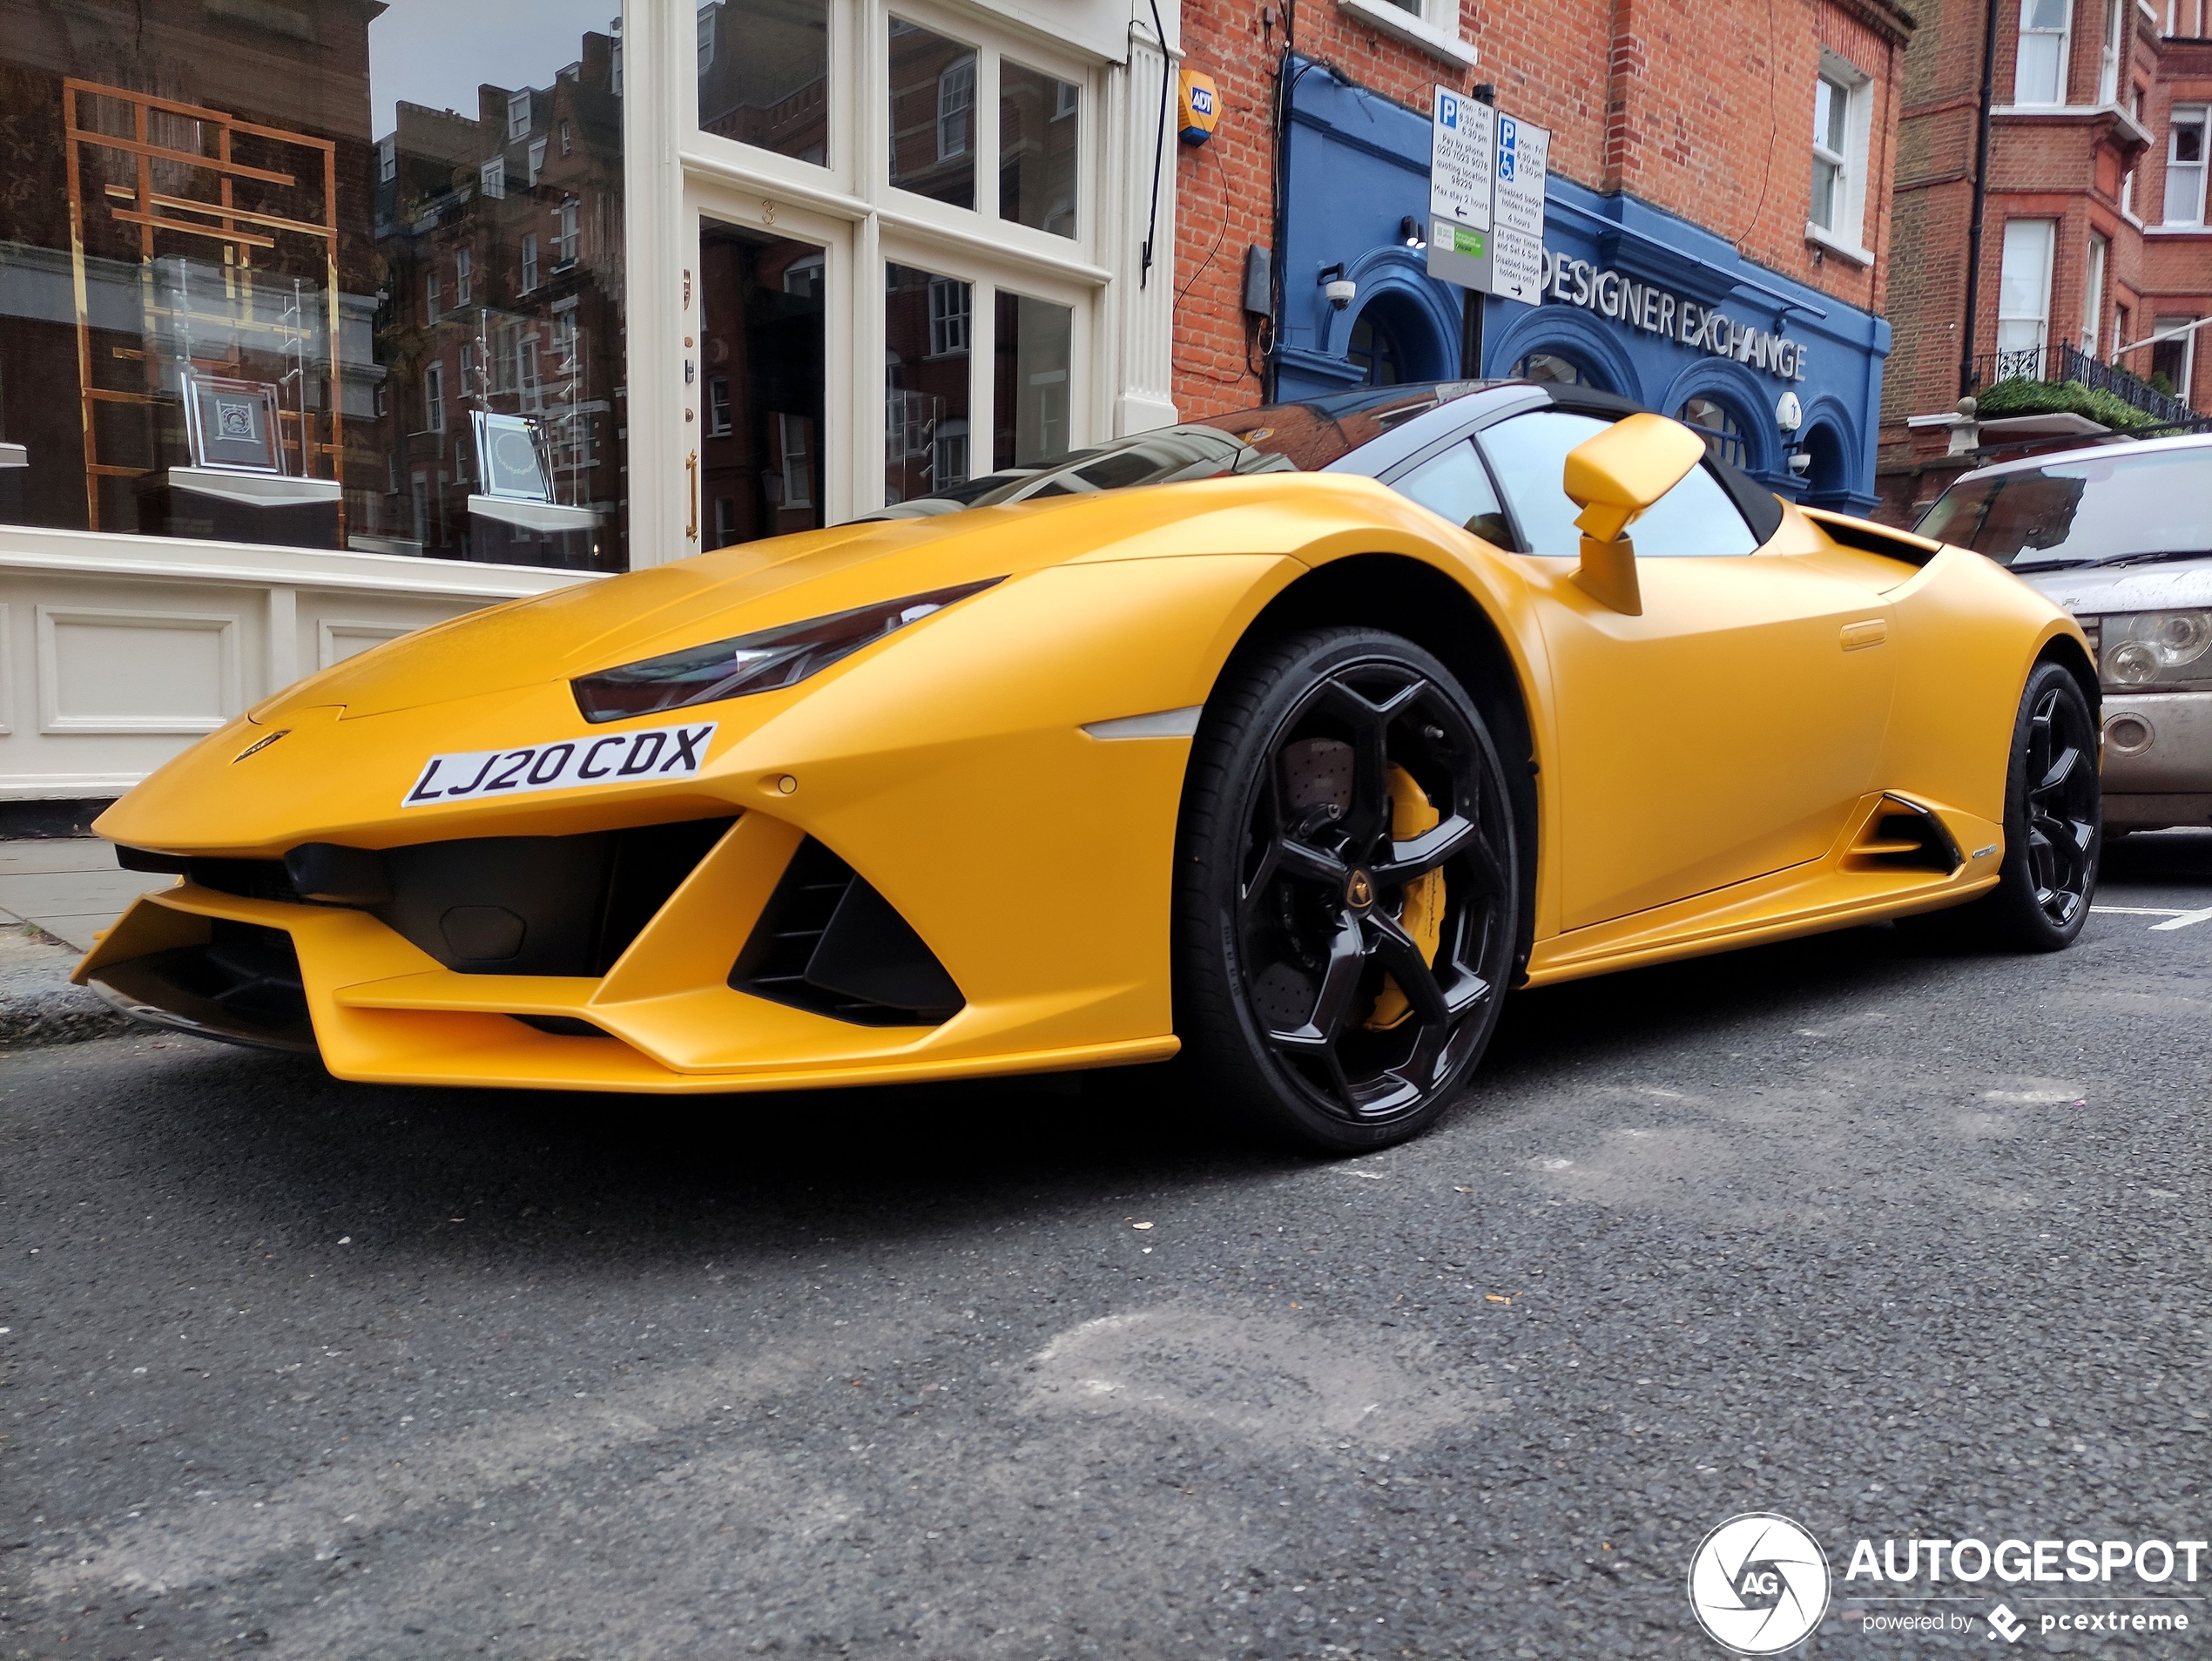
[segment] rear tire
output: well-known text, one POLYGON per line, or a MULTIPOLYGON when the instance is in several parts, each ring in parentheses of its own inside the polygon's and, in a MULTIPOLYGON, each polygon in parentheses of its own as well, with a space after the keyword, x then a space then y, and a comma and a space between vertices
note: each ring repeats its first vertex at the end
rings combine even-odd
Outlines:
POLYGON ((2098 726, 2074 676, 2059 663, 2043 662, 2029 676, 2016 719, 2007 775, 2003 863, 1997 888, 1962 907, 1907 920, 1920 932, 1938 933, 2019 951, 2044 952, 2065 949, 2079 935, 2088 915, 2102 852, 2101 797, 2098 774, 2098 726))
POLYGON ((1233 665, 1207 706, 1194 744, 1179 820, 1174 916, 1176 1018, 1190 1066, 1212 1097, 1248 1128, 1314 1152, 1354 1154, 1401 1141, 1433 1124, 1488 1043, 1511 970, 1519 888, 1510 802, 1497 752, 1477 706, 1442 663, 1409 641, 1373 629, 1306 631, 1266 645, 1233 665))

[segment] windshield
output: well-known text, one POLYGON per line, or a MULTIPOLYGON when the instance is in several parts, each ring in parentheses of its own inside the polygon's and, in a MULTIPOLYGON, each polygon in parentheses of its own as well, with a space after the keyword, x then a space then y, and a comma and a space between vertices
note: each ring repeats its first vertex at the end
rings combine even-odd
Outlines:
POLYGON ((1460 381, 1355 390, 1309 401, 1248 409, 1157 429, 1072 452, 1052 463, 998 472, 890 507, 873 517, 912 517, 953 510, 1236 474, 1320 470, 1406 422, 1489 383, 1460 381))
POLYGON ((1959 483, 1943 493, 1917 527, 1919 535, 1974 550, 2017 571, 2212 552, 2212 446, 2088 456, 1959 483))

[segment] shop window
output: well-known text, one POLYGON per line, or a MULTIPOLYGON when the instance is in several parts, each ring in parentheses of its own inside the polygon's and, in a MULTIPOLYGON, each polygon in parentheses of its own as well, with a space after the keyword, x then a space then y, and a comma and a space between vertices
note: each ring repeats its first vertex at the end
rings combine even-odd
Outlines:
POLYGON ((1551 351, 1537 351, 1527 354, 1514 364, 1508 373, 1511 377, 1544 383, 1568 385, 1600 385, 1596 379, 1570 357, 1551 351))
POLYGON ((546 204, 520 185, 529 139, 563 120, 573 136, 563 179, 581 226, 621 223, 622 117, 604 0, 536 0, 520 31, 512 8, 483 0, 441 0, 435 31, 412 7, 312 8, 313 30, 257 33, 252 54, 201 27, 199 8, 145 9, 124 0, 77 0, 66 36, 0 30, 0 137, 17 188, 0 201, 0 441, 29 447, 24 517, 35 523, 97 530, 405 553, 427 544, 493 558, 622 568, 626 474, 616 402, 624 374, 622 267, 596 236, 577 239, 571 268, 540 289, 525 246, 523 292, 509 290, 514 266, 474 270, 475 248, 511 249, 545 223, 546 204), (556 478, 549 502, 576 530, 516 544, 507 520, 478 537, 469 506, 477 415, 523 419, 517 330, 549 327, 556 303, 580 320, 559 388, 530 418, 566 425, 573 467, 556 478), (219 454, 185 409, 191 388, 220 388, 243 426, 219 454), (214 496, 193 492, 208 464, 260 474, 256 488, 214 496), (58 306, 5 279, 60 263, 58 306), (192 205, 220 200, 241 210, 227 231, 192 205), (129 147, 142 132, 166 154, 149 169, 129 147), (71 245, 82 249, 83 282, 71 300, 71 245), (324 190, 326 174, 374 188, 324 190))
POLYGON ((1347 358, 1361 370, 1364 384, 1377 386, 1398 384, 1406 378, 1403 352, 1396 334, 1379 307, 1371 306, 1354 321, 1347 348, 1347 358))
POLYGON ((968 477, 967 436, 970 414, 970 360, 967 354, 967 322, 973 304, 970 283, 894 263, 886 267, 886 503, 894 503, 934 493, 968 477), (937 350, 938 342, 952 337, 941 330, 940 319, 959 318, 959 349, 937 350))
POLYGON ((1072 322, 1072 308, 1001 290, 996 296, 994 316, 993 469, 1040 466, 1063 459, 1068 455, 1072 322))
POLYGON ((1079 91, 1075 84, 1003 58, 1000 69, 1000 215, 1004 219, 1071 238, 1076 234, 1076 184, 1079 91))
POLYGON ((934 357, 965 354, 969 350, 972 286, 962 280, 934 277, 929 283, 929 352, 934 357))
POLYGON ((2043 350, 2047 340, 2052 256, 2057 223, 2054 220, 2015 219, 2006 223, 2000 269, 1995 381, 2017 377, 2040 378, 2043 373, 2043 350))
POLYGON ((974 48, 894 17, 890 25, 889 131, 890 184, 963 209, 975 206, 974 103, 975 56, 974 48))
POLYGON ((2065 102, 2068 42, 2072 23, 2071 0, 2021 0, 2013 103, 2019 105, 2058 105, 2065 102))
POLYGON ((819 165, 828 162, 829 0, 712 0, 698 12, 697 119, 701 131, 819 165))
POLYGON ((717 546, 820 527, 824 496, 819 441, 826 381, 824 300, 819 286, 791 276, 823 262, 820 246, 751 229, 710 223, 702 229, 699 352, 709 368, 707 430, 701 449, 701 491, 707 499, 729 501, 729 520, 716 522, 717 546))
POLYGON ((1685 401, 1676 412, 1676 419, 1698 432, 1704 442, 1709 455, 1740 468, 1746 464, 1746 448, 1742 427, 1730 409, 1718 400, 1698 395, 1685 401))
POLYGON ((2195 225, 2204 223, 2208 109, 2202 105, 2178 105, 2174 109, 2169 132, 2162 219, 2168 225, 2195 225))

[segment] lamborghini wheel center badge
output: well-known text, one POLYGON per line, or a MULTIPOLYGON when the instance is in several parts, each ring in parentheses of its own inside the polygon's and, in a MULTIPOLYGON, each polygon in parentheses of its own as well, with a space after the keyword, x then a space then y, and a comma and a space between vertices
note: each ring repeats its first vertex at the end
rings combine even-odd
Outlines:
POLYGON ((1345 896, 1348 906, 1355 911, 1364 911, 1371 908, 1375 899, 1374 885, 1371 875, 1364 870, 1354 868, 1346 881, 1345 896))

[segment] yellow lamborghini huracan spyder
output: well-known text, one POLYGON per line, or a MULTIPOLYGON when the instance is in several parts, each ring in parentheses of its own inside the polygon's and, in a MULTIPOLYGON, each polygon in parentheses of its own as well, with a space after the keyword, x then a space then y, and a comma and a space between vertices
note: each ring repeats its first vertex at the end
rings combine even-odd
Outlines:
POLYGON ((2097 680, 2082 633, 2061 611, 1980 555, 1782 502, 1707 454, 1690 429, 1579 388, 1501 382, 1372 389, 1121 440, 954 501, 722 551, 468 616, 364 654, 285 691, 158 772, 98 820, 126 868, 185 877, 127 911, 78 973, 132 1013, 212 1036, 311 1050, 351 1080, 669 1091, 757 1090, 1103 1066, 1186 1055, 1220 1099, 1278 1135, 1339 1151, 1380 1145, 1431 1123, 1483 1051, 1506 989, 1946 907, 1985 933, 2033 949, 2064 947, 2081 928, 2100 853, 2097 680))

